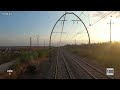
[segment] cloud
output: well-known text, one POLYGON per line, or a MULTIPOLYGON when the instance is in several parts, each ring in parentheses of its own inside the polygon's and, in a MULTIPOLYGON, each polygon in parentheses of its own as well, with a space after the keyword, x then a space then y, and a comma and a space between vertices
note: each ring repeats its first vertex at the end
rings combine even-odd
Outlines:
POLYGON ((94 11, 90 13, 92 17, 100 17, 109 11, 94 11))
POLYGON ((116 11, 113 13, 113 17, 118 18, 120 18, 120 11, 116 11))

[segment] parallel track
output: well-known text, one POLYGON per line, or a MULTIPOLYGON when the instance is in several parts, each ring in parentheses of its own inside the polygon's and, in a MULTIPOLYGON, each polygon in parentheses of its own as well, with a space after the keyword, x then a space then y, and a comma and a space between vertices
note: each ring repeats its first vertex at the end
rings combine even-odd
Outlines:
POLYGON ((86 62, 83 58, 79 58, 72 54, 64 50, 59 48, 56 54, 57 58, 56 56, 56 59, 53 60, 53 63, 51 67, 50 72, 52 74, 49 74, 50 78, 55 79, 83 79, 81 78, 86 79, 113 79, 113 78, 108 76, 103 72, 92 65, 86 62))
POLYGON ((74 61, 77 65, 85 70, 92 78, 97 79, 114 79, 108 76, 98 69, 86 62, 84 60, 77 57, 73 58, 71 55, 67 55, 67 57, 68 57, 74 61))

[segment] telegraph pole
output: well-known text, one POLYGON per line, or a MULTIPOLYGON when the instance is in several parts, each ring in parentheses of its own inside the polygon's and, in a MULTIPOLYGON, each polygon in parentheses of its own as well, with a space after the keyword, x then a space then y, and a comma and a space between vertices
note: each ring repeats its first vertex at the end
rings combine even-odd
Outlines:
POLYGON ((39 46, 39 35, 37 35, 37 46, 39 46))
POLYGON ((31 37, 30 38, 30 51, 31 49, 32 42, 31 37))
POLYGON ((66 15, 67 12, 65 12, 64 20, 61 21, 63 21, 61 34, 60 37, 60 45, 61 43, 62 34, 63 32, 64 24, 66 20, 65 21, 66 15))
MULTIPOLYGON (((106 23, 109 24, 110 24, 110 44, 111 42, 111 24, 115 24, 111 22, 111 20, 110 18, 110 23, 106 23)), ((112 17, 111 15, 110 17, 112 17)))
POLYGON ((75 40, 75 46, 76 44, 76 38, 75 40))
POLYGON ((45 39, 44 41, 44 49, 45 47, 45 39))

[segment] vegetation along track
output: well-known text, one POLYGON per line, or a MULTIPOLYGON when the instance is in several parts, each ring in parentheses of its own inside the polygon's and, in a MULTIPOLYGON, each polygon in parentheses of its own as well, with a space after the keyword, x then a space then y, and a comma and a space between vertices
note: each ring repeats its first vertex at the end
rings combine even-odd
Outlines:
POLYGON ((82 59, 77 57, 73 57, 73 55, 69 54, 69 53, 64 51, 63 49, 62 52, 67 55, 67 57, 71 58, 68 60, 73 60, 78 66, 82 68, 94 79, 114 79, 108 76, 104 73, 95 67, 86 62, 82 59))

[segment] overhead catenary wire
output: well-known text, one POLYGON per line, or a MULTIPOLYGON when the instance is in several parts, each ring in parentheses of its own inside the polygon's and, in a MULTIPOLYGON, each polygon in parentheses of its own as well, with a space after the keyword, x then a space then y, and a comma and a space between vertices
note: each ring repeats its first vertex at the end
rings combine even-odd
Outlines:
POLYGON ((87 11, 89 23, 89 26, 91 26, 90 17, 88 12, 87 11))
POLYGON ((83 11, 80 15, 79 17, 85 12, 83 11))
MULTIPOLYGON (((64 26, 64 22, 65 20, 66 14, 65 15, 64 17, 62 29, 60 37, 60 41, 61 43, 62 34, 64 26)), ((65 10, 65 14, 66 12, 65 10)))
MULTIPOLYGON (((84 11, 81 12, 79 16, 80 18, 82 16, 82 14, 84 14, 84 11)), ((75 28, 73 26, 74 23, 72 25, 73 28, 72 28, 72 31, 76 30, 76 27, 75 28)), ((67 38, 68 36, 70 36, 70 34, 69 35, 67 34, 66 38, 67 40, 70 38, 67 38)), ((68 32, 68 33, 70 33, 68 32)))
MULTIPOLYGON (((91 25, 89 14, 88 16, 89 22, 89 26, 86 28, 89 28, 94 25, 96 25, 96 23, 97 23, 103 19, 107 16, 111 14, 113 11, 110 11, 112 12, 108 12, 106 15, 106 12, 103 16, 102 14, 102 17, 93 23, 91 25)), ((64 24, 64 20, 63 22, 62 31, 63 31, 64 24)), ((79 15, 82 16, 80 15, 85 14, 83 12, 79 15)), ((77 33, 76 37, 78 35, 82 33, 77 34, 79 33, 77 33)), ((62 36, 62 32, 60 37, 61 38, 62 36)), ((67 35, 67 37, 70 35, 71 34, 67 35)), ((66 38, 66 39, 70 39, 68 38, 66 38)), ((61 39, 59 40, 61 41, 61 39)))
MULTIPOLYGON (((98 20, 92 24, 90 25, 92 26, 100 21, 110 14, 114 12, 112 11, 110 12, 105 15, 104 15, 98 20)), ((88 28, 89 28, 89 27, 88 26, 88 28)))
MULTIPOLYGON (((112 13, 114 12, 112 11, 104 15, 98 20, 92 24, 88 27, 86 28, 89 28, 103 19, 107 16, 111 14, 112 13)), ((78 35, 80 34, 76 34, 76 36, 78 35)))

